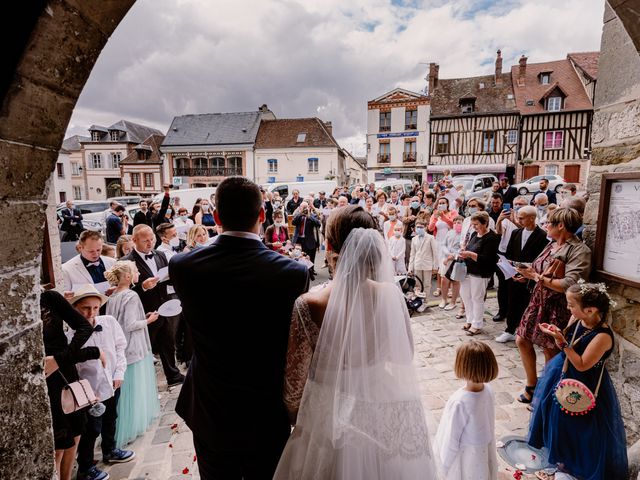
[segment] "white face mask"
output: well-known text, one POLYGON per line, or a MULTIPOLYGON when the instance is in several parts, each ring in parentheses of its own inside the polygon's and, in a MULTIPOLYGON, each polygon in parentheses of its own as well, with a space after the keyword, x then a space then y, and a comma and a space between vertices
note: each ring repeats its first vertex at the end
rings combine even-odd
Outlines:
POLYGON ((180 243, 180 241, 178 237, 174 237, 168 242, 171 247, 178 247, 180 243))
POLYGON ((188 220, 188 216, 186 215, 181 215, 179 218, 183 221, 184 221, 188 220))
POLYGON ((280 207, 281 206, 281 202, 277 201, 276 200, 273 204, 276 209, 280 207))
POLYGON ((208 213, 210 206, 208 204, 204 204, 201 206, 203 213, 208 213))
POLYGON ((273 224, 277 227, 284 227, 285 225, 285 223, 283 222, 276 222, 273 224))
POLYGON ((421 227, 417 227, 416 230, 416 234, 421 237, 425 235, 425 229, 421 227))
POLYGON ((400 238, 402 233, 401 231, 394 231, 394 236, 398 238, 400 238))
POLYGON ((447 208, 446 204, 439 204, 438 207, 438 209, 442 211, 446 211, 447 209, 447 208))
POLYGON ((395 215, 389 215, 389 220, 393 221, 396 220, 397 216, 395 215))

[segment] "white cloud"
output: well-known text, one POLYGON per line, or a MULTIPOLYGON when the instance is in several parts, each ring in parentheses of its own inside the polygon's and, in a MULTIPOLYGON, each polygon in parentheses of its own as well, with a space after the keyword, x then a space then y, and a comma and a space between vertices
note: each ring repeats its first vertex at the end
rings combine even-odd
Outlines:
POLYGON ((532 63, 564 58, 568 52, 599 50, 604 5, 601 0, 554 0, 522 1, 458 0, 452 3, 441 0, 386 1, 382 0, 284 0, 138 0, 107 44, 79 100, 67 132, 84 134, 91 123, 110 124, 124 117, 166 130, 175 114, 254 110, 266 102, 278 117, 316 116, 333 122, 334 135, 346 147, 363 154, 366 123, 366 102, 398 86, 418 91, 424 88, 428 61, 439 62, 441 78, 491 74, 496 50, 503 49, 505 72, 524 52, 532 63))

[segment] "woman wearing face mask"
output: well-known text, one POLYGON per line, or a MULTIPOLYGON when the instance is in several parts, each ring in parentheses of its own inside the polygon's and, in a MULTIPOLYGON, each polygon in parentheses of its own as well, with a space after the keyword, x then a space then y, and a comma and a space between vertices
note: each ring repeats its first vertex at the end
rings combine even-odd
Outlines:
POLYGON ((276 210, 273 215, 274 223, 266 229, 264 239, 265 245, 272 250, 283 253, 283 248, 288 241, 289 243, 289 237, 287 225, 284 220, 284 216, 282 210, 276 210))
POLYGON ((178 211, 178 216, 174 218, 173 224, 175 225, 178 232, 178 237, 181 241, 186 242, 187 237, 187 233, 194 224, 193 220, 189 218, 187 209, 181 206, 178 211))
POLYGON ((387 211, 388 220, 384 222, 383 226, 384 238, 388 240, 393 237, 394 233, 394 229, 396 225, 402 225, 402 222, 398 218, 397 212, 397 208, 393 205, 389 205, 387 211))
POLYGON ((208 200, 202 199, 200 207, 201 211, 196 214, 195 219, 195 225, 202 225, 207 231, 209 237, 213 237, 216 233, 215 226, 215 221, 213 216, 213 212, 210 205, 208 200))
POLYGON ((388 220, 388 216, 387 211, 389 207, 387 203, 387 195, 382 191, 378 191, 376 197, 377 203, 373 207, 374 215, 378 221, 381 229, 383 228, 386 220, 388 220))
MULTIPOLYGON (((453 227, 453 219, 457 216, 457 212, 449 210, 449 199, 443 196, 437 200, 436 208, 432 214, 428 229, 434 236, 438 247, 438 254, 437 265, 440 265, 439 270, 443 270, 442 262, 444 259, 442 252, 448 231, 453 227)), ((437 278, 437 289, 432 293, 436 297, 441 295, 442 278, 443 272, 439 271, 437 278)), ((442 301, 439 308, 444 308, 446 304, 446 298, 448 293, 445 289, 442 301)))
POLYGON ((195 219, 196 215, 200 212, 200 205, 202 201, 202 199, 201 198, 197 198, 192 209, 191 215, 189 217, 194 223, 195 225, 195 219))
POLYGON ((183 251, 184 252, 189 252, 195 249, 200 248, 205 246, 209 238, 206 229, 201 225, 194 225, 189 231, 187 235, 187 244, 183 251))

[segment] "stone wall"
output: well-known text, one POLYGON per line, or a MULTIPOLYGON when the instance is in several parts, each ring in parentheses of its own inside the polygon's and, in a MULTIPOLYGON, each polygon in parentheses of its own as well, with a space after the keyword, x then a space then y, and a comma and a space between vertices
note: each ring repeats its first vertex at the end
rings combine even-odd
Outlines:
POLYGON ((55 477, 53 443, 49 405, 43 369, 44 354, 39 304, 41 256, 49 190, 47 185, 56 162, 67 124, 79 95, 104 45, 112 32, 135 0, 51 0, 47 2, 23 2, 15 18, 16 28, 29 29, 4 46, 6 59, 18 59, 14 71, 10 73, 8 85, 0 101, 0 223, 4 226, 0 253, 0 419, 0 479, 51 479, 55 477))
MULTIPOLYGON (((640 57, 633 40, 612 5, 617 8, 625 2, 613 1, 605 4, 604 24, 599 65, 599 76, 596 89, 592 137, 592 163, 586 188, 589 195, 585 216, 585 241, 594 249, 602 173, 640 171, 640 57)), ((640 290, 613 282, 607 282, 618 305, 612 312, 611 323, 617 334, 616 350, 608 366, 620 400, 627 433, 628 444, 633 445, 630 450, 630 460, 633 466, 633 478, 637 477, 640 448, 640 290)), ((635 21, 640 24, 640 16, 635 21)))

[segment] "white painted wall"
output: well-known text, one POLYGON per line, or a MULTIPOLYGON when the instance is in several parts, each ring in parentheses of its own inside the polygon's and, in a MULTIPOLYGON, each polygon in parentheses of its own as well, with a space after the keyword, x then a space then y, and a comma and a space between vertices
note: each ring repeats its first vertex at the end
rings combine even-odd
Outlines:
POLYGON ((295 181, 298 175, 303 176, 305 180, 324 180, 326 175, 331 174, 338 176, 338 148, 334 147, 297 147, 293 148, 273 149, 258 149, 255 151, 256 163, 256 182, 260 184, 267 183, 270 177, 275 177, 275 182, 291 181, 295 181), (312 173, 308 171, 308 158, 318 158, 318 173, 312 173), (268 173, 268 159, 278 159, 278 169, 277 173, 268 173))
POLYGON ((98 144, 84 143, 84 159, 87 185, 88 189, 87 196, 87 200, 105 200, 107 197, 107 192, 105 178, 121 178, 120 169, 118 168, 114 169, 110 168, 111 153, 119 153, 122 161, 128 154, 127 144, 112 144, 96 143, 98 144), (93 153, 102 153, 102 169, 97 169, 91 168, 92 161, 91 160, 93 153))
POLYGON ((64 192, 66 196, 66 200, 73 199, 73 195, 71 177, 70 154, 60 152, 58 156, 56 167, 52 176, 53 181, 52 183, 53 197, 56 203, 61 203, 60 193, 64 192), (61 164, 63 169, 63 177, 58 177, 58 168, 57 164, 61 164))

